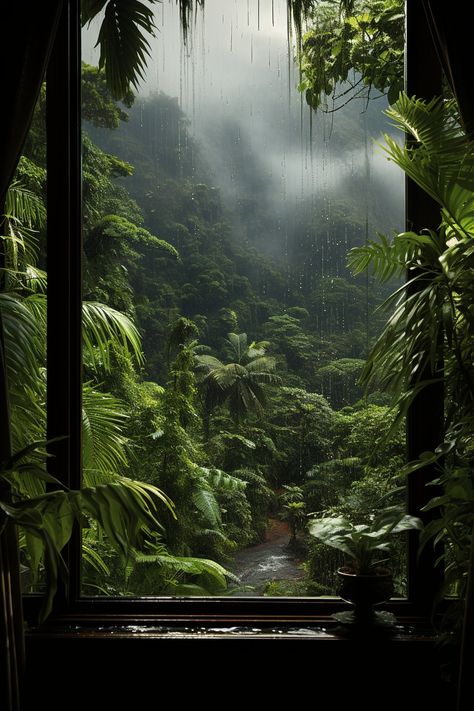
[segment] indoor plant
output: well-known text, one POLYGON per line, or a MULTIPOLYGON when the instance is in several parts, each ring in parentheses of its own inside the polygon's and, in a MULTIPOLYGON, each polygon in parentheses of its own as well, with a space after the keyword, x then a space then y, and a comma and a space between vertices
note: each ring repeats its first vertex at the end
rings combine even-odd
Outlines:
POLYGON ((374 623, 377 619, 373 610, 373 605, 389 599, 394 592, 392 571, 386 565, 391 547, 391 535, 415 529, 421 529, 422 525, 420 519, 407 514, 397 507, 389 507, 374 516, 368 523, 356 524, 341 516, 331 516, 315 519, 308 525, 310 534, 325 544, 337 549, 346 555, 348 560, 344 566, 338 569, 337 573, 340 580, 340 593, 342 598, 354 604, 354 613, 350 616, 345 616, 343 622, 374 623))

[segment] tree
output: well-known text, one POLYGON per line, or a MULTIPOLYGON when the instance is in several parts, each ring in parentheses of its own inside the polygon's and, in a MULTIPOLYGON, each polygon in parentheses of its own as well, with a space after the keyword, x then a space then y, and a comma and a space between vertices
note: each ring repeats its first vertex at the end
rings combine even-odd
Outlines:
POLYGON ((248 343, 247 334, 243 333, 239 334, 229 333, 226 343, 232 362, 225 364, 214 356, 204 355, 196 357, 197 368, 205 373, 202 383, 204 394, 204 403, 206 440, 209 436, 209 417, 213 410, 227 402, 231 418, 238 423, 251 413, 262 415, 266 402, 266 398, 264 385, 280 383, 279 377, 274 374, 275 366, 275 358, 266 355, 266 349, 264 344, 248 343))
POLYGON ((377 0, 371 3, 364 0, 355 0, 355 2, 323 2, 313 3, 314 8, 310 13, 311 29, 305 33, 299 59, 302 77, 299 89, 305 93, 306 101, 312 108, 331 113, 339 110, 357 98, 365 103, 386 94, 390 103, 394 103, 403 87, 404 30, 404 3, 400 0, 377 0))

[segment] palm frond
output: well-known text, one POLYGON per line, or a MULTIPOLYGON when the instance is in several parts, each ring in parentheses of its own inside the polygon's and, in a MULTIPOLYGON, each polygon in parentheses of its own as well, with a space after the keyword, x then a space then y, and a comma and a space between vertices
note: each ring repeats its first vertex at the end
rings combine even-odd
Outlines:
POLYGON ((247 333, 234 334, 236 333, 227 333, 227 342, 230 346, 235 357, 236 362, 240 364, 244 358, 247 353, 248 347, 247 333))
POLYGON ((13 180, 10 184, 5 201, 5 215, 9 218, 17 220, 23 225, 29 228, 40 229, 44 228, 46 224, 46 209, 42 200, 38 195, 27 188, 19 180, 13 180))
POLYGON ((201 576, 204 574, 209 575, 220 588, 225 589, 227 585, 227 577, 234 578, 235 576, 217 563, 211 560, 202 558, 173 556, 168 553, 152 554, 139 554, 135 555, 135 562, 139 564, 151 564, 166 568, 175 575, 184 575, 201 576))
POLYGON ((168 497, 159 489, 151 485, 121 477, 117 481, 93 487, 86 487, 77 492, 70 492, 74 497, 74 504, 76 513, 89 515, 100 524, 110 541, 122 554, 126 558, 130 549, 140 546, 143 542, 144 530, 156 531, 162 528, 156 516, 158 502, 162 502, 174 517, 174 506, 168 497))
POLYGON ((199 355, 195 355, 195 364, 196 370, 200 371, 209 372, 217 368, 221 368, 224 364, 217 358, 213 356, 205 354, 201 355, 197 354, 199 355))
MULTIPOLYGON (((155 28, 153 10, 138 0, 108 0, 108 2, 86 2, 83 8, 82 19, 83 24, 89 22, 105 5, 105 14, 99 32, 97 44, 100 48, 99 68, 104 68, 107 84, 115 99, 122 99, 129 94, 131 87, 138 88, 140 81, 144 79, 147 58, 150 54, 150 46, 146 34, 153 36, 155 28)), ((149 0, 151 4, 157 0, 149 0)))
POLYGON ((410 266, 426 265, 428 254, 431 250, 429 262, 437 259, 441 253, 439 247, 436 233, 432 232, 421 235, 411 232, 405 232, 395 235, 391 241, 384 234, 379 234, 379 242, 370 241, 365 245, 351 249, 348 255, 348 267, 356 276, 371 267, 374 275, 384 283, 394 277, 401 277, 410 266))
POLYGON ((24 275, 25 286, 34 293, 38 293, 45 294, 47 289, 47 272, 35 266, 28 264, 26 267, 24 275))
POLYGON ((83 540, 81 548, 82 554, 82 562, 97 572, 101 575, 106 577, 110 576, 110 570, 102 557, 92 545, 90 545, 83 540))
POLYGON ((123 410, 123 404, 117 399, 108 393, 103 393, 96 390, 89 384, 85 384, 83 388, 82 407, 83 443, 83 461, 85 484, 102 483, 106 479, 123 473, 128 464, 127 449, 127 439, 123 434, 123 429, 128 417, 123 410))
POLYGON ((449 218, 455 222, 459 222, 458 209, 465 210, 466 200, 472 213, 472 189, 474 182, 474 149, 461 130, 454 102, 444 102, 440 99, 434 99, 429 102, 412 98, 402 93, 398 101, 386 111, 397 127, 407 132, 413 141, 402 147, 392 136, 386 135, 384 148, 390 159, 402 168, 409 177, 442 206, 449 218), (457 191, 458 195, 450 200, 453 190, 457 191))
POLYGON ((91 364, 101 366, 108 370, 110 369, 110 357, 111 345, 119 344, 133 355, 139 364, 143 362, 143 354, 141 348, 141 340, 139 332, 131 320, 124 314, 110 307, 98 302, 83 302, 82 307, 83 337, 84 350, 91 364))
POLYGON ((237 363, 230 363, 218 368, 212 370, 207 377, 207 380, 212 381, 224 391, 232 386, 240 378, 245 377, 246 373, 245 367, 240 365, 237 363))
POLYGON ((43 295, 35 295, 35 299, 28 301, 13 293, 2 292, 0 296, 0 310, 3 323, 5 343, 5 356, 9 381, 13 383, 28 383, 32 388, 39 377, 39 367, 44 361, 44 352, 45 340, 42 325, 35 317, 33 304, 38 307, 40 301, 45 302, 43 295))

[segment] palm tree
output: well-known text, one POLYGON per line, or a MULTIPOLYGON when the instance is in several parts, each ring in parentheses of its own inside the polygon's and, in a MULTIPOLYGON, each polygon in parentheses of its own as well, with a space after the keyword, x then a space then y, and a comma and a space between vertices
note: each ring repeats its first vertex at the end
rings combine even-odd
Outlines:
POLYGON ((224 363, 214 356, 206 355, 199 355, 195 356, 198 371, 205 373, 201 383, 204 394, 204 427, 206 441, 209 437, 210 416, 213 410, 227 402, 230 416, 237 424, 251 413, 262 415, 266 402, 265 385, 280 383, 280 378, 274 372, 276 365, 275 359, 271 356, 266 355, 265 344, 252 342, 248 344, 247 333, 229 333, 226 343, 233 361, 224 363))

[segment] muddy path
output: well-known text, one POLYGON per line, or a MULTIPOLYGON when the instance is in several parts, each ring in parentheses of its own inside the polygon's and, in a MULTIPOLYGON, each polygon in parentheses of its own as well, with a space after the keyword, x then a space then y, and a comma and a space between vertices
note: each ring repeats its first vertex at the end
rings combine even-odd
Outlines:
POLYGON ((291 535, 288 524, 274 519, 270 519, 265 542, 243 549, 236 554, 234 564, 230 566, 232 570, 240 579, 242 584, 252 586, 253 590, 238 594, 250 596, 262 594, 266 582, 274 580, 294 580, 302 578, 304 574, 299 565, 301 560, 289 545, 291 535))

